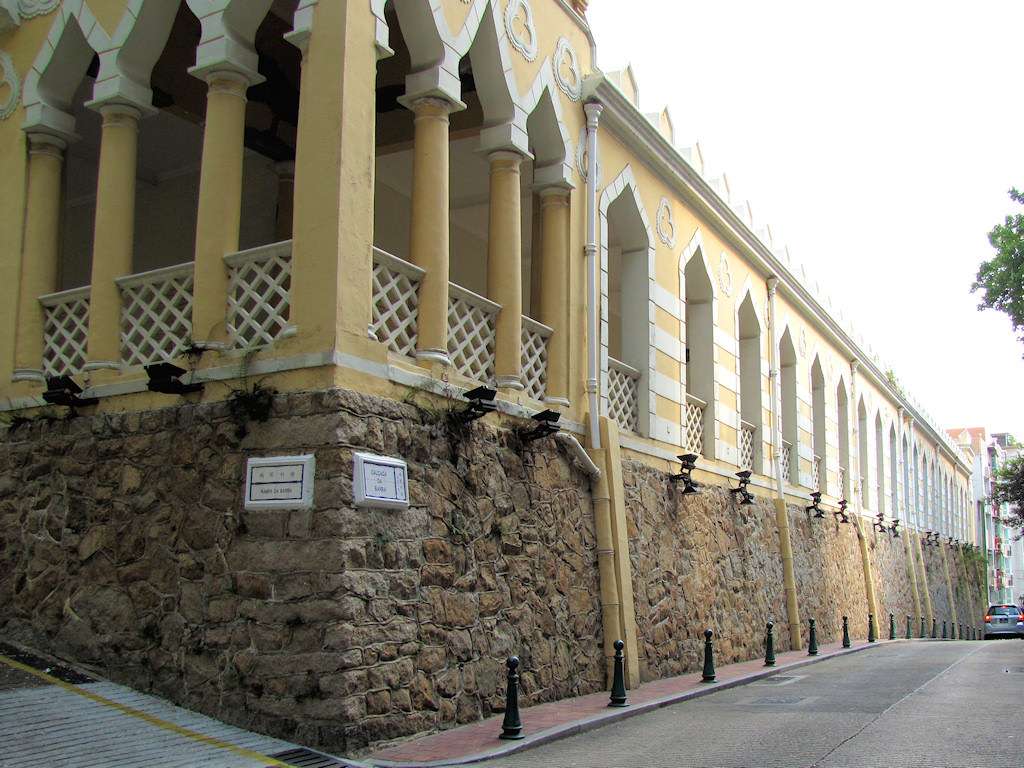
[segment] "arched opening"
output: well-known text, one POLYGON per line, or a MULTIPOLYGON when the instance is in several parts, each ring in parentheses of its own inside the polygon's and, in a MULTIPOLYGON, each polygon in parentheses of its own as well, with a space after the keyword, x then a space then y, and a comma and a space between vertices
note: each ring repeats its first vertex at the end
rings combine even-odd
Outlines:
POLYGON ((629 185, 607 207, 607 271, 608 413, 622 428, 636 432, 646 431, 646 421, 649 410, 649 370, 648 265, 649 235, 637 195, 629 185))
POLYGON ((761 327, 749 291, 741 303, 738 313, 738 341, 740 384, 740 407, 739 464, 742 469, 749 469, 764 474, 763 451, 763 424, 761 342, 761 327))
POLYGON ((699 249, 689 260, 684 268, 685 302, 685 370, 688 446, 693 451, 699 446, 704 457, 713 457, 714 453, 714 295, 712 282, 704 260, 703 252, 699 249))
POLYGON ((876 417, 874 424, 875 448, 875 464, 877 505, 877 509, 880 513, 885 511, 885 471, 884 448, 884 431, 883 424, 880 412, 875 415, 876 417))
POLYGON ((824 489, 827 469, 825 399, 825 381, 819 356, 816 355, 811 365, 812 420, 814 463, 812 469, 813 489, 820 491, 824 489))
POLYGON ((860 397, 857 410, 858 418, 858 449, 860 497, 861 503, 865 509, 870 508, 872 501, 871 487, 869 483, 869 439, 868 435, 869 421, 864 399, 860 397))
POLYGON ((838 475, 839 495, 845 499, 849 499, 851 475, 850 470, 850 419, 848 397, 844 379, 840 377, 836 391, 838 436, 839 448, 839 462, 838 475))
POLYGON ((898 515, 899 507, 899 499, 898 486, 899 482, 898 461, 899 457, 895 425, 891 423, 889 433, 888 447, 889 455, 889 470, 890 486, 889 490, 890 500, 890 514, 894 517, 898 515))
POLYGON ((923 528, 924 521, 922 510, 922 463, 918 447, 916 441, 913 450, 913 499, 914 501, 913 514, 914 523, 919 530, 923 528))
POLYGON ((779 361, 781 376, 781 429, 783 442, 781 456, 784 479, 791 484, 797 484, 799 475, 798 414, 796 384, 797 386, 797 358, 796 351, 789 328, 785 329, 780 339, 779 346, 779 361))
POLYGON ((902 441, 902 477, 903 489, 904 511, 906 518, 905 522, 908 523, 912 522, 913 514, 913 509, 911 505, 911 486, 910 479, 911 467, 908 442, 905 435, 902 441))

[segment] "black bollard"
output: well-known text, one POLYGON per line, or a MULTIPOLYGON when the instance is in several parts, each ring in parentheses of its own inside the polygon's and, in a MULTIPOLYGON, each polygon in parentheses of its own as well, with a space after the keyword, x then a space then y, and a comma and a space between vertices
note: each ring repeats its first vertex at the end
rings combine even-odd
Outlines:
POLYGON ((869 613, 868 632, 868 642, 873 643, 877 641, 877 636, 875 626, 874 615, 869 613))
POLYGON ((958 637, 959 641, 964 639, 963 627, 962 622, 958 624, 958 637))
POLYGON ((625 686, 624 681, 624 659, 623 654, 624 642, 617 639, 614 643, 615 652, 613 666, 613 680, 610 697, 609 707, 624 707, 628 706, 625 686))
POLYGON ((947 622, 948 621, 944 620, 942 626, 942 639, 947 639, 947 622))
POLYGON ((814 618, 809 618, 809 630, 808 653, 809 656, 814 656, 818 655, 818 648, 816 636, 816 622, 814 618))
POLYGON ((776 660, 774 650, 774 645, 773 622, 769 621, 766 625, 765 650, 765 657, 764 666, 768 667, 775 666, 776 660))
POLYGON ((842 648, 850 648, 851 644, 848 621, 848 617, 844 615, 842 618, 842 648))
POLYGON ((518 700, 518 683, 519 677, 517 670, 520 663, 518 657, 512 656, 507 659, 506 664, 508 670, 505 709, 502 725, 502 732, 499 736, 500 739, 509 740, 516 740, 524 738, 520 718, 518 700))
POLYGON ((923 640, 926 636, 926 620, 924 616, 920 616, 920 632, 919 637, 923 640))
POLYGON ((889 640, 896 640, 896 629, 895 625, 894 614, 890 612, 889 633, 889 640))
POLYGON ((714 632, 710 629, 704 630, 704 662, 702 676, 702 682, 713 682, 716 676, 715 671, 714 664, 712 638, 714 632))
POLYGON ((931 639, 937 639, 937 619, 933 616, 932 624, 931 639))
POLYGON ((906 617, 906 628, 905 639, 912 639, 912 633, 911 629, 912 619, 909 613, 906 617))

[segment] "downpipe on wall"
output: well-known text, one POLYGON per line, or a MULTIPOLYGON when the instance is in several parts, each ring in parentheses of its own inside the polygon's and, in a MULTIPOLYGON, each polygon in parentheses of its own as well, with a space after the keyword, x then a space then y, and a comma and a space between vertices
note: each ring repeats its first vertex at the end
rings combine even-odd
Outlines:
MULTIPOLYGON (((591 450, 605 466, 605 472, 591 473, 591 490, 596 533, 604 652, 606 663, 606 683, 611 686, 614 654, 614 642, 625 637, 620 621, 621 606, 615 567, 615 541, 612 522, 611 493, 607 468, 608 452, 602 449, 599 406, 599 296, 597 278, 597 159, 598 155, 597 138, 598 122, 604 107, 598 102, 589 102, 584 105, 586 117, 587 172, 585 193, 586 201, 586 233, 585 246, 587 285, 587 358, 588 438, 591 450)), ((598 465, 591 461, 596 470, 598 465)))
POLYGON ((782 443, 780 414, 781 386, 778 353, 776 310, 777 277, 771 276, 767 281, 769 308, 767 321, 770 342, 769 359, 771 385, 770 390, 772 421, 773 469, 775 475, 777 496, 774 503, 780 540, 780 551, 783 569, 784 589, 791 648, 798 651, 802 646, 801 633, 792 549, 781 457, 782 443))

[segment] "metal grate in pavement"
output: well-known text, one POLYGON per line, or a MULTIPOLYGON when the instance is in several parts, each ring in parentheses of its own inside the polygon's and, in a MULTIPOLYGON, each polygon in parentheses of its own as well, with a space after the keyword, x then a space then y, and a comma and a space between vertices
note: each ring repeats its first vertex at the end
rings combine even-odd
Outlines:
POLYGON ((794 705, 803 702, 808 697, 790 697, 777 696, 773 697, 764 697, 756 699, 749 703, 756 705, 794 705))
POLYGON ((345 768, 346 764, 338 761, 330 757, 305 748, 297 748, 270 755, 270 757, 298 768, 345 768))
POLYGON ((764 686, 781 686, 793 683, 805 677, 805 675, 788 676, 784 675, 777 675, 753 682, 751 685, 764 686))

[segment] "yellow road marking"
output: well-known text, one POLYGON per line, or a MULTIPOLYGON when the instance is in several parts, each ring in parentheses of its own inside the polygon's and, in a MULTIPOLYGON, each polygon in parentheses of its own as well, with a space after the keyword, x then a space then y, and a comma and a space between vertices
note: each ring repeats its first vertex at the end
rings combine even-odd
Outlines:
POLYGON ((12 668, 25 672, 99 704, 148 723, 154 726, 216 748, 229 751, 239 756, 260 762, 267 766, 278 768, 295 768, 291 765, 262 754, 191 730, 112 700, 56 678, 46 673, 0 654, 0 662, 12 668))

